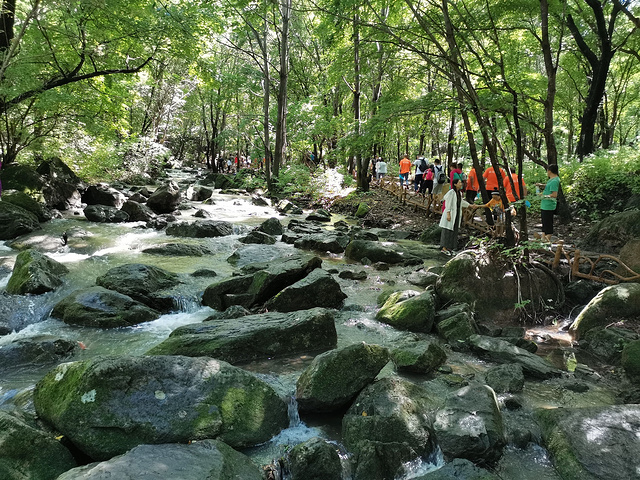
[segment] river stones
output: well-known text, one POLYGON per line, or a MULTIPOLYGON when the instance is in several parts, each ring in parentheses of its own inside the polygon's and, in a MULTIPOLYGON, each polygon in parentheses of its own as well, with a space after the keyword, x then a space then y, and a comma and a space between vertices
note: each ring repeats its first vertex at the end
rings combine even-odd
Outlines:
POLYGON ((320 233, 302 235, 294 239, 293 243, 296 248, 307 250, 312 250, 324 252, 338 253, 342 253, 349 242, 349 237, 341 233, 322 232, 320 233))
POLYGON ((159 311, 170 311, 173 307, 173 298, 164 291, 171 288, 180 283, 177 275, 158 267, 142 264, 125 264, 111 269, 96 279, 96 284, 110 290, 116 291, 159 311))
POLYGON ((437 343, 433 341, 416 340, 411 342, 406 342, 392 349, 391 354, 392 359, 398 370, 401 371, 425 374, 430 373, 438 369, 447 360, 447 355, 444 349, 437 343))
POLYGON ((271 217, 263 222, 256 230, 263 232, 272 236, 278 236, 283 234, 284 228, 280 220, 274 217, 271 217))
POLYGON ((166 230, 167 235, 182 237, 199 238, 206 238, 227 236, 233 234, 233 226, 230 222, 211 220, 205 220, 191 223, 187 222, 177 222, 168 226, 166 230))
POLYGON ((51 315, 70 325, 79 325, 97 328, 113 328, 130 326, 154 320, 160 317, 160 313, 126 295, 97 286, 89 288, 77 290, 55 305, 51 315))
POLYGON ((201 324, 185 325, 174 330, 166 340, 150 350, 147 355, 163 355, 172 354, 192 356, 211 356, 234 364, 303 352, 325 350, 334 348, 337 342, 337 336, 333 313, 329 310, 315 308, 289 313, 270 312, 263 314, 245 316, 235 319, 219 319, 201 324))
POLYGON ((151 194, 147 201, 147 206, 155 213, 160 214, 171 213, 176 209, 181 199, 180 190, 178 184, 172 181, 165 185, 160 187, 151 194))
POLYGON ((341 460, 336 445, 335 445, 315 436, 307 441, 297 445, 292 449, 287 458, 287 463, 291 480, 343 480, 341 460))
POLYGON ((568 408, 546 409, 537 411, 536 416, 542 428, 544 443, 551 454, 557 471, 563 479, 580 480, 615 479, 627 479, 638 478, 640 462, 640 405, 614 405, 583 408, 568 408))
POLYGON ((476 317, 481 320, 514 320, 515 305, 525 300, 530 300, 529 308, 533 307, 537 311, 545 309, 552 305, 557 306, 561 305, 564 299, 562 285, 550 271, 533 266, 523 271, 515 271, 511 262, 496 262, 486 255, 472 250, 461 253, 446 263, 436 286, 436 292, 442 304, 458 302, 473 305, 476 317))
POLYGON ((24 339, 19 339, 7 344, 0 345, 0 372, 5 372, 15 368, 34 367, 45 365, 52 365, 60 362, 72 356, 80 350, 77 342, 67 340, 53 336, 43 335, 43 336, 24 339))
POLYGON ((330 273, 318 268, 309 273, 306 277, 285 288, 265 303, 265 307, 269 310, 273 310, 283 312, 288 312, 307 309, 315 307, 332 308, 341 308, 347 295, 343 293, 339 284, 330 273))
POLYGON ((20 252, 17 256, 13 271, 6 288, 8 294, 42 294, 53 290, 62 285, 62 281, 60 277, 68 272, 67 267, 36 250, 31 249, 20 252))
POLYGON ((55 480, 104 480, 105 478, 147 480, 203 480, 225 480, 229 479, 262 480, 261 471, 250 458, 218 440, 204 440, 187 444, 140 445, 123 454, 106 461, 75 468, 60 476, 55 480))
POLYGON ((165 256, 186 256, 199 257, 213 253, 206 247, 200 245, 196 245, 177 243, 170 243, 147 248, 141 251, 144 253, 165 256))
POLYGON ((20 207, 35 215, 39 222, 45 222, 51 220, 52 216, 49 210, 42 204, 29 195, 23 192, 14 190, 2 190, 2 201, 7 202, 20 207))
POLYGON ((345 250, 345 256, 352 260, 361 261, 365 258, 369 260, 373 263, 380 262, 391 264, 398 264, 413 265, 422 263, 421 259, 413 255, 397 251, 391 248, 387 247, 376 241, 358 240, 353 240, 347 246, 345 250))
POLYGON ((143 204, 133 200, 133 197, 124 203, 121 209, 124 212, 128 214, 130 222, 139 222, 137 221, 150 222, 157 216, 150 208, 143 204))
POLYGON ((323 209, 319 209, 309 214, 306 218, 307 221, 326 222, 330 222, 331 220, 331 214, 327 211, 323 209))
POLYGON ((460 341, 464 341, 473 335, 478 334, 478 329, 476 324, 472 307, 467 304, 453 304, 447 308, 438 311, 435 318, 436 322, 436 327, 438 334, 444 338, 448 342, 454 344, 460 341))
POLYGON ((120 209, 123 205, 126 199, 125 195, 113 188, 103 184, 96 185, 90 185, 81 196, 82 201, 88 205, 100 205, 113 207, 116 209, 120 209))
POLYGON ((404 463, 430 454, 435 447, 431 432, 431 415, 442 403, 433 397, 423 388, 399 377, 385 377, 367 387, 360 393, 343 418, 342 425, 342 432, 345 444, 350 451, 356 454, 357 464, 355 477, 363 480, 367 478, 372 479, 396 478, 404 463))
POLYGON ((413 477, 413 480, 449 480, 453 479, 474 480, 503 480, 503 478, 475 465, 471 462, 465 459, 454 459, 442 467, 432 472, 417 477, 413 477))
POLYGON ((603 328, 611 323, 622 322, 629 322, 633 325, 637 325, 637 320, 640 315, 640 283, 625 283, 607 287, 600 291, 584 308, 580 313, 570 328, 570 332, 577 338, 579 338, 592 328, 603 328))
POLYGON ((50 371, 37 383, 34 393, 34 404, 39 417, 67 437, 83 452, 95 460, 106 460, 143 444, 180 443, 208 439, 219 439, 233 447, 245 447, 265 442, 288 425, 287 405, 270 386, 250 373, 218 360, 204 357, 196 358, 174 356, 108 357, 62 364, 50 371))
POLYGON ((486 384, 492 388, 497 393, 517 393, 523 391, 525 379, 522 366, 517 364, 505 364, 491 368, 485 372, 484 377, 486 384))
POLYGON ((426 333, 430 332, 433 326, 435 315, 435 300, 433 294, 429 292, 422 293, 412 290, 395 292, 390 295, 376 315, 376 319, 402 330, 407 330, 415 332, 422 332, 426 333))
POLYGON ((561 376, 562 372, 552 366, 540 357, 516 346, 507 341, 496 338, 479 335, 473 335, 466 341, 472 350, 483 358, 502 363, 512 363, 521 365, 525 376, 540 379, 546 379, 561 376))
POLYGON ((53 434, 42 431, 33 424, 4 411, 0 411, 0 479, 11 479, 49 480, 76 466, 76 462, 70 452, 59 441, 55 439, 53 434))
POLYGON ((240 242, 246 244, 256 244, 273 245, 276 243, 276 239, 271 235, 261 231, 257 230, 253 230, 244 237, 240 238, 240 242))
POLYGON ((87 220, 100 223, 120 223, 129 221, 129 216, 126 212, 113 207, 101 205, 89 205, 83 211, 87 220))
POLYGON ((311 364, 303 372, 297 381, 296 396, 301 411, 310 412, 323 412, 334 411, 348 405, 365 386, 372 382, 389 360, 389 351, 382 346, 359 343, 343 348, 326 352, 315 357, 311 364))
POLYGON ((25 234, 30 233, 40 228, 39 222, 37 216, 21 207, 8 202, 1 201, 0 204, 0 225, 3 225, 0 229, 0 240, 9 240, 25 234))

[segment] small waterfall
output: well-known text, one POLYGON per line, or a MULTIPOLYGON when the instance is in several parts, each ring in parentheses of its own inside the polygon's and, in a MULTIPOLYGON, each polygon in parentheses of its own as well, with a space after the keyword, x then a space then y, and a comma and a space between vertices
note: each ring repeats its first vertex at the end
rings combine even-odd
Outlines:
POLYGON ((301 426, 303 424, 300 418, 299 413, 298 405, 296 397, 293 395, 289 397, 288 406, 289 428, 293 428, 301 426))
POLYGON ((198 297, 192 296, 181 295, 173 297, 173 304, 176 311, 186 313, 193 313, 203 308, 198 297))

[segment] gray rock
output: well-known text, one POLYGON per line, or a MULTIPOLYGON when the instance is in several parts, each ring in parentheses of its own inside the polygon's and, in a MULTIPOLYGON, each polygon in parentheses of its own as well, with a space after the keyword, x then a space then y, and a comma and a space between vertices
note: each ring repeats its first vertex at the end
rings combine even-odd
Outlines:
POLYGON ((76 291, 55 305, 51 315, 70 325, 79 325, 97 328, 111 328, 131 326, 159 318, 160 313, 126 295, 98 286, 76 291))
POLYGON ((448 396, 445 403, 445 407, 437 412, 433 427, 439 445, 446 459, 464 458, 481 465, 495 463, 501 456, 505 442, 504 428, 501 415, 494 392, 487 386, 478 385, 465 387, 448 396))
POLYGON ((205 321, 212 321, 224 319, 233 319, 240 318, 246 316, 251 315, 251 312, 245 308, 239 305, 233 305, 228 308, 222 312, 216 312, 212 315, 206 318, 205 321))
POLYGON ((287 226, 287 230, 297 233, 302 234, 311 234, 322 233, 326 231, 320 226, 316 224, 306 221, 302 221, 295 219, 289 221, 287 226))
POLYGON ((407 282, 420 287, 425 288, 431 285, 435 285, 439 277, 440 276, 434 273, 422 270, 416 272, 412 272, 407 278, 407 282))
POLYGON ((212 252, 206 247, 198 245, 175 243, 170 243, 147 248, 141 251, 144 252, 142 253, 166 256, 187 256, 200 257, 206 255, 210 255, 212 252))
POLYGON ((468 460, 459 458, 456 458, 441 468, 433 472, 418 477, 414 477, 413 480, 449 480, 453 479, 468 480, 501 480, 502 478, 482 468, 478 467, 468 460))
POLYGON ((405 343, 392 349, 391 354, 394 363, 399 371, 404 371, 423 374, 430 373, 438 369, 447 360, 447 355, 443 348, 435 342, 423 341, 413 341, 415 342, 405 343))
POLYGON ((207 220, 204 221, 197 221, 192 223, 184 222, 179 222, 168 226, 166 231, 168 235, 183 237, 200 238, 204 238, 228 236, 233 234, 233 225, 225 221, 207 220))
POLYGON ((125 212, 109 206, 99 205, 89 205, 84 210, 84 214, 87 220, 100 223, 120 223, 129 221, 129 215, 125 212))
POLYGON ((59 441, 55 439, 53 434, 42 431, 35 426, 35 422, 28 422, 4 411, 0 411, 0 478, 8 480, 28 479, 33 480, 47 480, 54 479, 59 475, 76 466, 76 462, 70 452, 59 441))
POLYGON ((126 197, 122 193, 115 189, 103 184, 97 185, 90 185, 81 196, 82 202, 88 205, 100 205, 112 207, 119 210, 123 205, 126 199, 126 197))
POLYGON ((497 362, 508 363, 513 363, 521 365, 525 376, 541 379, 546 379, 561 376, 562 372, 552 366, 543 359, 512 344, 503 340, 491 337, 475 335, 470 337, 467 341, 473 351, 483 357, 497 362))
POLYGON ((306 220, 309 221, 326 222, 330 222, 331 220, 331 215, 328 211, 321 209, 316 210, 318 211, 313 212, 306 217, 306 220))
POLYGON ((63 284, 60 276, 65 275, 68 271, 67 267, 43 254, 36 250, 30 249, 20 252, 17 256, 13 271, 6 288, 7 293, 12 294, 42 294, 54 290, 63 284))
POLYGON ((607 216, 602 220, 592 227, 588 234, 583 240, 580 246, 585 249, 599 252, 616 254, 630 240, 634 238, 640 238, 640 209, 633 209, 627 211, 607 216))
POLYGON ((307 250, 312 250, 324 252, 338 253, 342 253, 349 242, 349 237, 340 233, 332 233, 325 232, 315 234, 303 235, 295 240, 293 244, 297 248, 307 250))
POLYGON ((633 325, 637 325, 637 320, 640 315, 640 283, 625 283, 606 287, 588 303, 580 313, 570 328, 570 332, 578 339, 588 331, 594 328, 603 328, 612 323, 623 321, 629 322, 633 325))
POLYGON ((426 333, 430 332, 433 326, 435 314, 435 300, 433 294, 430 292, 419 293, 411 290, 392 293, 376 315, 376 319, 400 329, 416 332, 422 332, 426 333))
POLYGON ((195 271, 191 273, 191 276, 196 277, 216 277, 218 273, 211 269, 203 268, 195 271))
POLYGON ((460 341, 465 341, 471 336, 478 333, 478 328, 476 324, 472 308, 467 304, 454 304, 446 309, 439 311, 436 315, 436 327, 439 334, 451 344, 455 344, 460 341))
POLYGON ((176 274, 167 271, 158 267, 141 264, 126 264, 111 269, 96 279, 96 284, 110 290, 116 291, 159 311, 170 311, 173 307, 173 297, 165 292, 180 283, 176 274))
POLYGON ((81 362, 65 363, 50 371, 37 383, 34 393, 34 403, 38 416, 68 438, 75 446, 95 460, 101 461, 126 452, 135 446, 145 444, 182 443, 207 439, 219 439, 233 447, 247 447, 267 441, 288 424, 287 405, 270 386, 250 373, 218 360, 202 357, 162 356, 113 357, 99 357, 81 362))
POLYGON ((325 412, 338 410, 349 404, 365 386, 372 382, 389 360, 389 353, 387 349, 376 345, 370 345, 363 343, 357 343, 344 348, 329 351, 315 357, 311 364, 304 370, 297 382, 296 397, 301 411, 310 412, 325 412))
POLYGON ((51 212, 42 204, 34 199, 26 193, 14 190, 2 190, 2 201, 7 202, 22 208, 36 216, 39 222, 45 222, 51 220, 52 216, 51 212))
POLYGON ((143 204, 133 200, 133 197, 123 204, 121 210, 129 215, 129 221, 134 222, 142 221, 145 222, 150 222, 157 216, 150 208, 143 204))
POLYGON ((295 446, 288 455, 288 468, 291 476, 291 480, 343 480, 340 456, 335 445, 317 437, 313 438, 295 446))
POLYGON ((301 208, 294 204, 288 200, 282 200, 276 205, 277 210, 283 213, 287 214, 291 214, 298 215, 303 213, 301 208))
POLYGON ((44 335, 39 337, 20 339, 0 346, 0 372, 4 372, 19 367, 32 366, 52 365, 60 362, 74 355, 79 349, 77 342, 56 337, 44 335))
POLYGON ((229 263, 243 269, 245 266, 251 268, 251 273, 267 267, 269 262, 274 261, 279 262, 283 257, 283 253, 282 248, 270 245, 250 244, 243 244, 236 249, 227 259, 229 263), (262 265, 262 267, 256 267, 256 265, 262 265))
POLYGON ((15 238, 21 235, 27 234, 40 229, 38 218, 36 215, 18 206, 11 203, 2 201, 0 204, 0 225, 3 225, 0 229, 0 240, 7 240, 15 238))
POLYGON ((418 454, 413 448, 405 443, 395 442, 367 441, 361 442, 358 453, 356 457, 356 467, 354 476, 354 480, 385 480, 398 478, 402 478, 406 472, 406 465, 417 458, 418 454))
POLYGON ((365 270, 360 270, 356 271, 352 270, 342 270, 344 271, 340 272, 338 276, 343 279, 356 280, 363 280, 367 279, 367 274, 365 270))
POLYGON ((265 307, 269 310, 273 310, 283 312, 288 312, 316 307, 331 308, 341 308, 347 295, 343 293, 339 284, 329 273, 321 269, 315 269, 304 278, 285 288, 265 303, 265 307))
POLYGON ((60 476, 55 480, 105 480, 109 479, 128 480, 225 480, 229 479, 262 480, 261 471, 250 458, 218 440, 205 440, 186 444, 139 445, 128 452, 106 461, 75 468, 60 476))
POLYGON ((211 218, 212 216, 209 212, 203 209, 198 209, 193 215, 194 217, 199 218, 211 218))
POLYGON ((191 188, 190 191, 189 199, 195 201, 203 201, 209 199, 213 195, 214 191, 212 188, 206 186, 196 185, 191 188))
POLYGON ((259 231, 266 233, 270 235, 275 236, 282 235, 284 231, 284 228, 279 219, 275 218, 276 217, 271 217, 263 222, 258 228, 259 231))
POLYGON ((538 421, 542 428, 544 441, 554 461, 555 468, 563 479, 595 480, 600 479, 629 479, 638 478, 638 458, 640 458, 640 438, 638 434, 640 427, 640 405, 613 405, 584 408, 567 408, 545 409, 537 412, 538 421))
POLYGON ((423 263, 421 259, 413 255, 401 253, 385 246, 378 242, 362 240, 352 240, 345 249, 345 257, 357 261, 362 261, 366 256, 372 263, 381 262, 389 264, 401 264, 410 265, 423 263))
POLYGON ((260 206, 268 206, 270 205, 269 201, 262 196, 257 194, 253 194, 251 197, 251 202, 253 205, 260 206))
POLYGON ((517 393, 522 391, 524 387, 524 375, 521 364, 504 364, 489 369, 484 375, 486 383, 497 393, 517 393))
POLYGON ((337 335, 334 322, 334 314, 329 310, 317 308, 291 313, 281 313, 271 312, 263 314, 245 316, 238 319, 227 319, 182 326, 173 331, 167 339, 149 351, 149 355, 168 355, 209 356, 233 363, 240 363, 303 352, 325 350, 334 348, 337 342, 337 335))
POLYGON ((167 185, 160 187, 155 191, 152 194, 147 201, 147 206, 157 214, 170 213, 176 209, 181 200, 179 187, 175 182, 171 181, 167 185))
POLYGON ((266 233, 256 230, 249 232, 249 234, 239 240, 241 243, 250 244, 258 244, 273 245, 276 243, 276 239, 272 236, 266 233))

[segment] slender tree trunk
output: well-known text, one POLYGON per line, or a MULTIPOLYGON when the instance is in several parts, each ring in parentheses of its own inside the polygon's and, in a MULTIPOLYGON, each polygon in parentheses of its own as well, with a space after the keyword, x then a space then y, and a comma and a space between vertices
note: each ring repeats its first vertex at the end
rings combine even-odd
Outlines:
POLYGON ((270 105, 270 91, 271 85, 270 76, 269 57, 267 45, 269 30, 265 12, 264 26, 262 42, 263 64, 262 68, 263 72, 263 90, 264 94, 263 99, 263 134, 265 169, 268 192, 273 192, 273 186, 271 174, 271 158, 270 135, 270 119, 269 115, 270 105))
POLYGON ((4 0, 2 2, 0 14, 0 53, 5 53, 9 48, 13 39, 14 35, 15 10, 16 6, 16 0, 4 0))
POLYGON ((291 4, 292 0, 282 0, 281 8, 282 26, 280 45, 281 49, 280 54, 279 90, 278 93, 278 109, 276 127, 275 152, 272 169, 273 176, 278 177, 280 167, 284 162, 286 151, 286 127, 287 105, 287 90, 289 70, 289 31, 291 11, 291 4))

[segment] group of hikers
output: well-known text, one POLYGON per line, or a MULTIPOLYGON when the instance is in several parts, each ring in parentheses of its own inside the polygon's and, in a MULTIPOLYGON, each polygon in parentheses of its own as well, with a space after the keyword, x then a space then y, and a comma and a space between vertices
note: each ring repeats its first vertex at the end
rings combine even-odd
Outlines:
MULTIPOLYGON (((472 218, 476 209, 485 209, 487 222, 497 237, 504 233, 505 212, 509 210, 512 216, 516 216, 515 202, 526 197, 528 192, 523 178, 521 191, 518 175, 499 167, 502 185, 509 203, 505 205, 501 198, 498 176, 493 166, 489 166, 481 173, 472 167, 466 174, 463 170, 463 163, 452 163, 447 170, 437 157, 430 163, 422 156, 417 156, 413 162, 405 154, 399 163, 399 177, 400 187, 406 189, 411 193, 424 196, 427 214, 441 213, 440 225, 442 229, 441 240, 442 253, 449 255, 457 248, 458 230, 464 219, 468 220, 472 218), (486 190, 491 196, 488 202, 481 204, 475 203, 480 197, 479 175, 483 178, 486 190), (410 183, 410 176, 413 169, 413 182, 410 183)), ((553 232, 553 218, 557 208, 557 197, 560 185, 557 165, 549 165, 547 171, 548 183, 535 185, 543 189, 541 203, 542 233, 535 233, 533 237, 549 243, 553 232)), ((379 157, 373 165, 376 180, 380 181, 387 173, 387 164, 379 157)))

